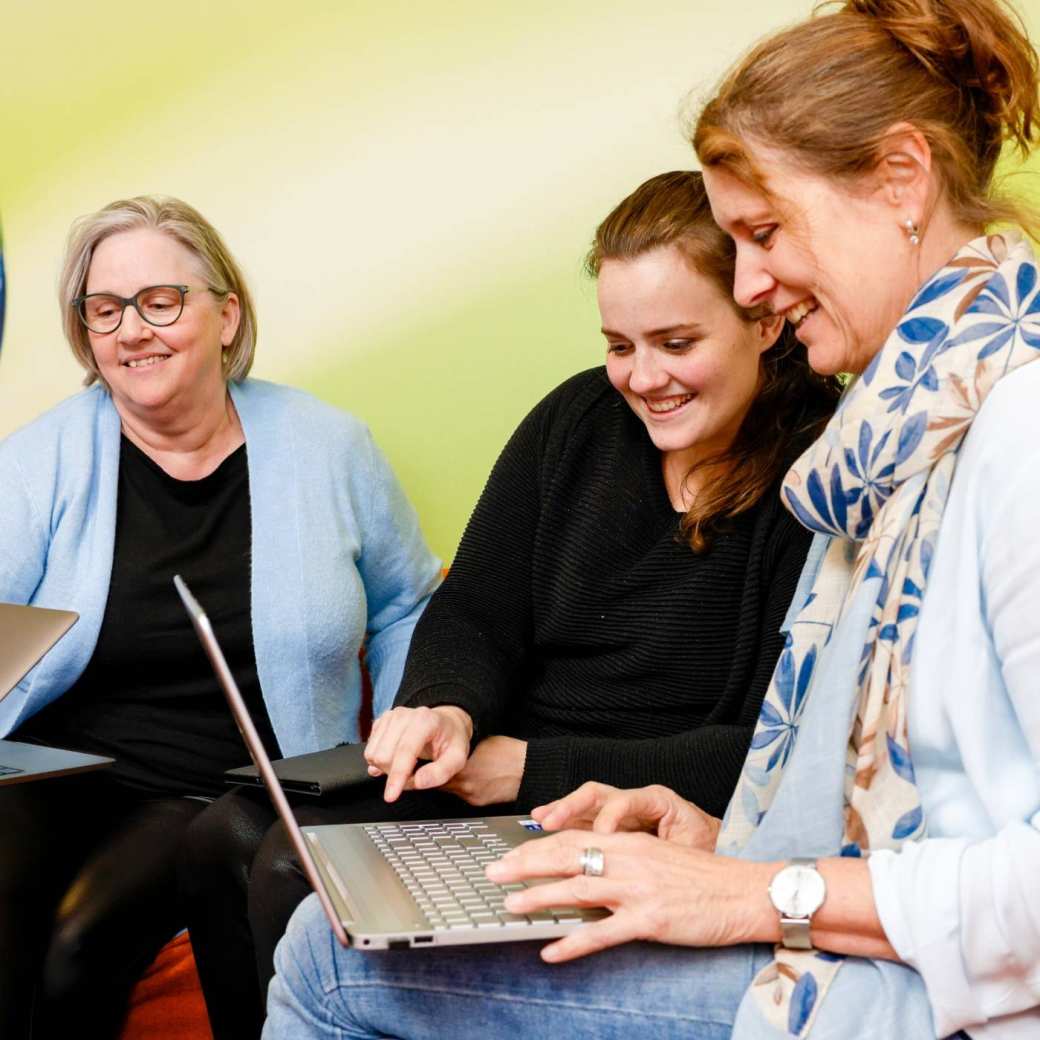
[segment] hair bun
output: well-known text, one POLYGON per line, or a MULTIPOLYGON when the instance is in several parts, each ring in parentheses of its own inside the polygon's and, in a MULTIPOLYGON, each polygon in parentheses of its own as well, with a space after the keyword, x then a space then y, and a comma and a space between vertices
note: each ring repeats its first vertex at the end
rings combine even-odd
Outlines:
POLYGON ((1018 14, 1002 0, 846 0, 843 9, 848 14, 869 18, 911 53, 931 74, 953 83, 963 94, 980 121, 980 154, 995 159, 1005 139, 1010 139, 1026 154, 1038 132, 1038 58, 1018 14))

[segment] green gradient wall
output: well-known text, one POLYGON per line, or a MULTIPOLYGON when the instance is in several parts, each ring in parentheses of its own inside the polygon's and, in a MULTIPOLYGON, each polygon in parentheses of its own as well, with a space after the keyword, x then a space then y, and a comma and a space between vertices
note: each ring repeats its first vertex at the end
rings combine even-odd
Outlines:
MULTIPOLYGON (((540 396, 566 375, 601 360, 593 291, 579 272, 591 231, 613 204, 648 175, 694 163, 679 131, 679 104, 687 92, 705 93, 725 66, 759 34, 807 14, 810 0, 603 2, 562 0, 511 5, 459 0, 449 5, 398 2, 206 3, 190 0, 163 10, 122 1, 13 3, 5 8, 4 84, 0 98, 0 189, 10 290, 7 335, 0 364, 0 436, 77 389, 79 375, 61 340, 54 286, 65 233, 72 218, 123 195, 167 191, 194 203, 222 230, 253 282, 262 324, 255 374, 305 387, 367 419, 403 479, 435 548, 449 558, 494 457, 516 422, 540 396)), ((1040 39, 1040 0, 1021 8, 1035 37, 1040 39)))

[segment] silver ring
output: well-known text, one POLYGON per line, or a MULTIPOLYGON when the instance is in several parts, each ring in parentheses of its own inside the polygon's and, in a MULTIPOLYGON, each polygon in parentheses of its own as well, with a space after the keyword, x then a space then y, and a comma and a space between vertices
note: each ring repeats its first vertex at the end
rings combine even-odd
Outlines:
POLYGON ((587 847, 582 852, 580 856, 579 863, 581 873, 587 876, 593 876, 598 877, 604 875, 605 865, 605 858, 602 850, 595 847, 587 847))

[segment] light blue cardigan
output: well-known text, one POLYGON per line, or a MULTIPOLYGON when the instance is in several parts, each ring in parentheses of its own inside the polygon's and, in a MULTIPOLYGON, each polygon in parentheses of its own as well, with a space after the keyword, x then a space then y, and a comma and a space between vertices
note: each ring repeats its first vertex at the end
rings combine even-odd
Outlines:
MULTIPOLYGON (((299 391, 249 379, 229 387, 246 437, 252 526, 251 612, 256 660, 261 688, 283 755, 303 753, 358 739, 360 692, 359 647, 364 639, 377 714, 389 707, 396 692, 414 625, 439 579, 440 563, 426 547, 415 514, 367 429, 360 421, 299 391)), ((5 735, 68 689, 84 671, 96 646, 110 585, 115 532, 121 423, 108 392, 97 386, 78 393, 0 443, 0 601, 76 610, 80 620, 0 704, 0 735, 5 735)))

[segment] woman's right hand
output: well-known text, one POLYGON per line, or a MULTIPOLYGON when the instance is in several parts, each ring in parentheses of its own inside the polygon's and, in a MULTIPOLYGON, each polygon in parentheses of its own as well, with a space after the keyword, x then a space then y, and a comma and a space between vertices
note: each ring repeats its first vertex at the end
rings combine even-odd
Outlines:
POLYGON ((648 831, 669 842, 706 851, 714 850, 721 822, 662 785, 653 785, 637 789, 621 790, 605 784, 589 781, 564 798, 532 810, 532 817, 547 830, 588 829, 598 833, 611 833, 617 831, 648 831))
POLYGON ((375 721, 364 753, 369 765, 369 774, 374 777, 387 775, 383 798, 387 802, 394 802, 403 790, 439 787, 447 782, 461 770, 468 759, 473 729, 472 719, 463 709, 452 705, 416 708, 398 707, 386 712, 375 721), (416 771, 416 764, 421 758, 429 760, 416 771))

